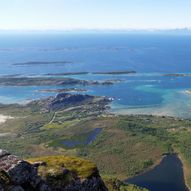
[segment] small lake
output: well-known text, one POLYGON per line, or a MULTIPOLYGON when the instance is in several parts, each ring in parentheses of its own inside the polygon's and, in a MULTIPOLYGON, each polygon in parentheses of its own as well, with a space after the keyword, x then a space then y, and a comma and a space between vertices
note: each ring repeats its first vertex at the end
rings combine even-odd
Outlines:
POLYGON ((97 128, 92 131, 86 134, 81 134, 81 137, 75 137, 73 140, 65 140, 61 142, 67 147, 70 148, 74 148, 78 146, 82 146, 89 145, 94 141, 101 132, 102 130, 101 128, 97 128), (81 138, 81 141, 80 139, 81 138))
POLYGON ((169 155, 164 157, 164 158, 159 165, 158 165, 153 169, 141 175, 131 178, 126 181, 128 183, 134 184, 148 189, 151 191, 188 191, 188 190, 185 184, 183 172, 183 167, 182 163, 178 157, 178 156, 174 154, 175 155, 169 155))

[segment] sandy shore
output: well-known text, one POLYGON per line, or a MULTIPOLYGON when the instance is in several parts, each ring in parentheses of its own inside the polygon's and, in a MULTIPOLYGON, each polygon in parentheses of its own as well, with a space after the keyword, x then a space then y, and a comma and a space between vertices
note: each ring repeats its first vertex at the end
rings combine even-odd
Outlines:
POLYGON ((0 114, 0 124, 5 123, 8 119, 12 119, 14 117, 3 115, 0 114))

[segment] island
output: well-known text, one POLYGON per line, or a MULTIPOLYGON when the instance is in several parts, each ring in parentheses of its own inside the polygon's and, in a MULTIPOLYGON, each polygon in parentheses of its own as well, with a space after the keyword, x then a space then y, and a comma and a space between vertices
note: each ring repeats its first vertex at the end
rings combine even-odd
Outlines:
POLYGON ((162 76, 166 76, 169 77, 167 76, 172 77, 191 77, 191 74, 183 73, 173 73, 175 74, 171 73, 173 74, 162 74, 162 76))
POLYGON ((69 61, 29 61, 31 62, 17 63, 13 63, 13 65, 20 66, 24 66, 27 65, 25 66, 29 65, 27 66, 34 65, 43 65, 58 64, 70 64, 73 62, 69 61))
POLYGON ((69 75, 86 75, 90 73, 88 72, 65 72, 63 73, 49 73, 45 75, 50 76, 56 76, 69 75))
POLYGON ((68 75, 82 75, 93 74, 98 75, 96 74, 115 75, 132 74, 136 74, 138 72, 134 71, 113 71, 101 72, 103 71, 97 72, 88 72, 82 71, 84 72, 72 72, 56 73, 51 73, 45 74, 49 76, 53 76, 68 75))
POLYGON ((46 89, 38 90, 38 92, 47 93, 53 92, 54 93, 59 93, 74 92, 86 92, 87 90, 86 89, 74 88, 65 88, 63 89, 46 89))
POLYGON ((113 85, 113 84, 121 82, 121 80, 107 80, 103 81, 87 80, 82 80, 74 78, 66 78, 42 77, 0 77, 0 86, 57 86, 76 85, 80 85, 84 86, 93 85, 113 85))
POLYGON ((93 72, 93 74, 102 74, 111 75, 115 75, 128 74, 135 74, 138 72, 134 71, 110 71, 106 72, 93 72))

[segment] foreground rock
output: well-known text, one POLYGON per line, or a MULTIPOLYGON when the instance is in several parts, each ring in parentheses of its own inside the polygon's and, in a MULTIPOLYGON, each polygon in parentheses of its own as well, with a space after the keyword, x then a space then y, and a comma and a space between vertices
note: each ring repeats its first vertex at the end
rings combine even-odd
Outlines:
POLYGON ((33 190, 46 191, 50 191, 51 189, 50 188, 40 176, 38 176, 37 168, 34 167, 34 166, 18 157, 14 155, 12 155, 8 152, 3 150, 0 150, 0 190, 3 191, 18 191, 33 190))
POLYGON ((55 157, 48 157, 40 158, 41 162, 34 162, 34 159, 29 162, 22 159, 14 155, 12 155, 8 152, 0 149, 0 190, 3 191, 106 191, 108 190, 105 185, 101 178, 97 169, 92 163, 81 159, 65 157, 61 156, 55 157), (64 164, 68 165, 72 169, 67 169, 64 164))

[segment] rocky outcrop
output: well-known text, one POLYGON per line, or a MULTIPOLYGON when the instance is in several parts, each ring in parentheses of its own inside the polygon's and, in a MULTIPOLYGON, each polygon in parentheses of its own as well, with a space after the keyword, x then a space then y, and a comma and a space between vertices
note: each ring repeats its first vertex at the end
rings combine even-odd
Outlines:
MULTIPOLYGON (((82 179, 73 171, 67 169, 63 167, 61 173, 55 175, 55 171, 52 175, 49 171, 49 174, 45 174, 44 176, 40 176, 38 171, 39 167, 46 167, 47 163, 42 161, 43 162, 33 162, 35 163, 28 162, 14 155, 12 155, 8 152, 0 149, 0 191, 106 191, 108 190, 105 185, 100 176, 97 170, 92 173, 88 178, 82 179)), ((79 163, 79 165, 81 164, 83 163, 79 163)))
POLYGON ((32 166, 29 162, 25 161, 18 157, 14 155, 12 155, 8 152, 3 150, 0 150, 0 185, 1 191, 28 191, 32 190, 47 191, 51 191, 50 187, 46 184, 44 180, 39 176, 38 175, 37 169, 33 164, 32 166))
POLYGON ((112 100, 106 97, 93 96, 89 95, 79 94, 63 93, 59 93, 56 97, 52 96, 45 99, 43 99, 31 102, 29 105, 38 105, 41 109, 43 111, 56 111, 64 108, 80 106, 86 105, 91 105, 93 109, 93 105, 96 105, 97 109, 102 110, 104 110, 106 106, 112 100))
POLYGON ((74 106, 80 104, 84 102, 91 102, 93 100, 93 96, 88 95, 76 94, 63 93, 59 94, 55 97, 54 98, 49 100, 49 102, 47 102, 47 108, 50 110, 57 110, 63 107, 72 106, 74 106))

